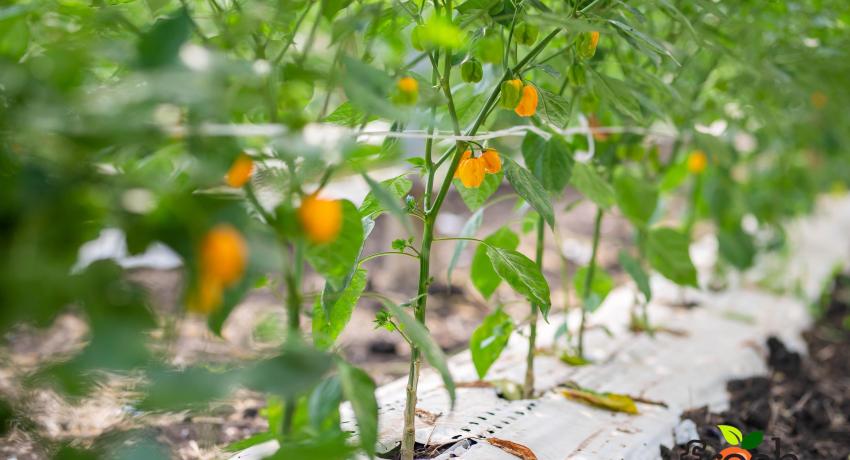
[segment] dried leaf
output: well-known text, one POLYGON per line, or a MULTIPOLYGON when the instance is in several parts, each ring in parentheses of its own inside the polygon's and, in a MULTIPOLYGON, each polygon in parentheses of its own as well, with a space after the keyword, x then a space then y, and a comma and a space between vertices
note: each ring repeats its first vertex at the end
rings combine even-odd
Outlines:
POLYGON ((491 444, 523 460, 537 460, 537 456, 527 447, 512 441, 496 438, 487 438, 486 441, 491 444))
POLYGON ((597 407, 617 412, 623 412, 631 414, 637 414, 638 410, 633 399, 626 395, 611 393, 598 393, 583 389, 563 388, 561 391, 563 395, 569 399, 585 403, 597 407))

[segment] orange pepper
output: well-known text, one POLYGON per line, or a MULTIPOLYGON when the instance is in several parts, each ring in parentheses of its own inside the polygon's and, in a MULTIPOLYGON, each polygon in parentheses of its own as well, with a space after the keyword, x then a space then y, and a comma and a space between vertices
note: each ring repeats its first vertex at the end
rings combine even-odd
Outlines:
POLYGON ((253 172, 253 161, 248 155, 240 154, 234 161, 227 173, 226 178, 227 184, 231 187, 240 188, 248 182, 253 172))
POLYGON ((485 162, 480 158, 469 158, 462 161, 458 168, 459 177, 463 185, 468 188, 478 188, 482 183, 485 176, 485 162))
POLYGON ((188 299, 189 310, 204 314, 209 314, 219 308, 223 301, 223 287, 221 282, 213 278, 206 276, 202 276, 194 294, 188 299))
POLYGON ((700 150, 695 150, 688 155, 687 162, 687 168, 690 173, 695 174, 700 174, 705 171, 708 162, 706 154, 700 150))
POLYGON ((465 151, 464 151, 459 162, 459 165, 455 172, 454 177, 455 178, 459 178, 460 176, 460 165, 466 160, 470 158, 471 158, 472 154, 471 150, 467 150, 465 151))
POLYGON ((525 85, 522 90, 522 95, 520 100, 515 109, 515 112, 522 117, 529 117, 535 114, 538 103, 538 94, 533 85, 525 85))
POLYGON ((494 149, 486 149, 480 157, 485 165, 485 173, 495 174, 501 171, 501 161, 498 152, 494 149))
POLYGON ((246 264, 248 252, 247 246, 241 234, 228 224, 222 224, 213 228, 207 233, 202 241, 200 249, 200 270, 203 278, 208 278, 217 282, 224 286, 228 286, 238 281, 243 276, 246 264))
POLYGON ((338 200, 321 199, 314 194, 306 197, 302 200, 301 207, 298 209, 297 216, 303 230, 310 241, 319 244, 328 243, 336 239, 341 229, 343 217, 342 212, 342 203, 338 200))

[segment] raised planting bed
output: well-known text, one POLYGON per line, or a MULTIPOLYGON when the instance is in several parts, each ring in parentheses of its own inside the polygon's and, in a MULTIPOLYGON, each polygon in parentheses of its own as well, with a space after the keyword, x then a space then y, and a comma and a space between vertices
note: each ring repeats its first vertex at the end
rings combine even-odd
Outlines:
MULTIPOLYGON (((773 336, 793 352, 806 354, 806 343, 800 335, 812 325, 810 308, 830 282, 837 267, 844 267, 850 258, 850 199, 822 198, 815 214, 788 224, 789 252, 762 257, 752 271, 734 276, 730 287, 718 292, 678 288, 658 275, 651 278, 655 297, 648 310, 653 323, 664 328, 652 336, 630 332, 629 319, 635 288, 626 284, 615 289, 592 319, 593 329, 587 333, 587 351, 593 363, 578 367, 565 364, 555 354, 540 352, 535 367, 537 398, 509 401, 499 396, 496 388, 479 387, 469 352, 460 353, 449 360, 450 369, 459 386, 456 404, 452 410, 440 377, 430 370, 423 373, 418 392, 416 436, 420 457, 480 459, 510 459, 516 456, 486 440, 494 438, 526 446, 538 459, 655 459, 677 442, 692 440, 697 432, 691 424, 681 424, 681 413, 704 406, 715 412, 729 408, 727 381, 768 374, 765 358, 772 356, 765 343, 773 336), (607 411, 565 398, 562 387, 576 384, 582 388, 631 396, 636 403, 637 414, 607 411)), ((380 452, 391 458, 399 444, 406 381, 402 379, 381 387, 377 393, 380 409, 380 452)), ((508 380, 522 382, 527 344, 521 332, 513 334, 508 346, 486 376, 488 381, 508 380)), ((699 269, 702 286, 709 280, 717 248, 713 237, 706 237, 691 247, 692 257, 699 269)), ((564 316, 553 316, 538 329, 538 342, 542 351, 556 348, 553 338, 564 316)), ((276 441, 246 450, 233 458, 257 458, 276 449, 276 441)), ((350 431, 358 430, 348 409, 344 407, 344 423, 350 431)))

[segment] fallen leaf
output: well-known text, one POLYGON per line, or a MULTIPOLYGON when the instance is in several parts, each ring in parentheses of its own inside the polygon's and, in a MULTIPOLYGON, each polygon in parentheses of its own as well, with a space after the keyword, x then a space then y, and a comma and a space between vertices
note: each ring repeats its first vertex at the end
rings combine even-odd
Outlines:
POLYGON ((523 389, 522 385, 514 381, 506 379, 495 379, 490 382, 496 390, 497 394, 505 400, 512 401, 523 399, 523 389))
POLYGON ((638 410, 633 399, 626 395, 611 393, 598 393, 584 389, 562 388, 561 393, 567 398, 597 407, 617 412, 622 412, 630 414, 637 414, 638 410))
POLYGON ((434 425, 439 417, 441 417, 443 413, 433 413, 426 410, 419 408, 415 408, 415 415, 421 419, 425 423, 430 425, 434 425))
POLYGON ((521 444, 515 442, 497 438, 487 438, 486 441, 491 444, 523 460, 537 460, 536 455, 527 447, 521 444))
POLYGON ((492 388, 493 384, 489 382, 481 380, 477 381, 473 381, 457 382, 455 383, 456 388, 492 388))

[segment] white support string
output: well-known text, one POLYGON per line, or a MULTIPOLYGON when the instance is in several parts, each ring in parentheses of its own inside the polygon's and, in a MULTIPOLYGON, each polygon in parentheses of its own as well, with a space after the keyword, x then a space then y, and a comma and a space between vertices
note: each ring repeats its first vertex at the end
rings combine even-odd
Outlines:
MULTIPOLYGON (((373 137, 387 137, 409 139, 459 141, 484 141, 504 137, 522 137, 528 132, 533 132, 547 139, 551 136, 549 132, 533 125, 520 125, 500 130, 486 132, 470 136, 441 133, 438 129, 431 134, 423 130, 391 131, 364 131, 353 133, 359 139, 373 137)), ((230 124, 204 123, 195 128, 191 128, 184 126, 176 126, 163 128, 168 134, 176 136, 184 136, 190 134, 214 137, 280 137, 288 133, 287 126, 278 124, 230 124)), ((564 136, 580 135, 630 133, 634 134, 653 135, 664 137, 675 137, 674 133, 637 127, 619 126, 609 126, 589 127, 586 118, 579 116, 580 127, 559 128, 554 126, 547 126, 553 131, 564 136)), ((339 125, 329 125, 338 129, 339 125)))

